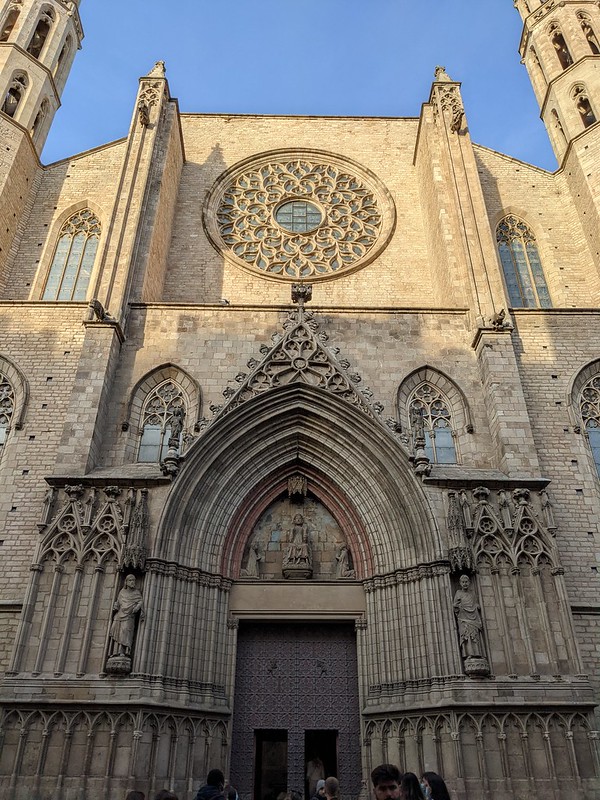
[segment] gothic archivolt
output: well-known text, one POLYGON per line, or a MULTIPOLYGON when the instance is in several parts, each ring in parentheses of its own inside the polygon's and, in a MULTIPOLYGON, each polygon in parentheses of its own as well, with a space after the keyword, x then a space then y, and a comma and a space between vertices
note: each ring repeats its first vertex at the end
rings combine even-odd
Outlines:
POLYGON ((243 162, 222 176, 209 194, 204 210, 204 222, 208 235, 217 249, 240 266, 268 277, 286 280, 311 279, 328 279, 365 265, 378 255, 387 244, 395 224, 395 209, 388 191, 375 175, 347 159, 318 151, 273 151, 243 162))

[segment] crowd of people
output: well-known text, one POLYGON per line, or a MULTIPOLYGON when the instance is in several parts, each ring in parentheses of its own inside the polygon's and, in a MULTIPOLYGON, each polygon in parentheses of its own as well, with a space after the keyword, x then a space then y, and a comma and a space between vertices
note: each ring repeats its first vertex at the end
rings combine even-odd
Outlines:
MULTIPOLYGON (((402 773, 394 764, 383 764, 376 767, 371 774, 375 800, 451 800, 447 787, 442 777, 436 773, 428 771, 423 773, 420 779, 415 773, 409 772, 402 773)), ((237 791, 234 787, 226 785, 222 770, 214 769, 209 772, 205 783, 198 791, 195 800, 239 800, 237 791)), ((340 800, 340 785, 337 778, 331 777, 324 780, 319 780, 316 785, 316 790, 311 800, 340 800)), ((154 800, 178 800, 177 795, 169 790, 161 790, 155 796, 154 800)), ((126 800, 146 800, 144 792, 132 791, 127 794, 126 800)), ((288 791, 285 796, 286 800, 301 800, 302 796, 299 792, 288 791)))

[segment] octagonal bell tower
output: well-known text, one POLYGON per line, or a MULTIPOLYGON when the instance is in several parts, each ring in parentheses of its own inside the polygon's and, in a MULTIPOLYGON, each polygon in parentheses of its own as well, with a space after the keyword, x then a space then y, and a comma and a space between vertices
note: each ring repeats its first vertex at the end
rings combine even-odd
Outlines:
POLYGON ((4 0, 0 5, 0 111, 28 134, 38 154, 43 147, 54 115, 60 104, 60 98, 76 52, 80 47, 83 34, 77 3, 70 0, 4 0))
POLYGON ((597 124, 600 119, 600 5, 594 0, 567 0, 557 3, 552 0, 515 0, 515 4, 523 20, 524 25, 520 45, 522 59, 529 73, 541 111, 541 116, 547 128, 555 153, 560 164, 573 140, 594 128, 594 137, 598 136, 597 124))

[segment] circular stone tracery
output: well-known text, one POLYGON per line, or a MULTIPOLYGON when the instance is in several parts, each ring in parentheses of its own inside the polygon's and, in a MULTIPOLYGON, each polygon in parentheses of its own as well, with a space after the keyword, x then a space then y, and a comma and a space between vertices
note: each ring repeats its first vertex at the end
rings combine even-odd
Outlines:
POLYGON ((372 175, 351 162, 323 153, 286 151, 265 155, 244 163, 223 175, 208 197, 204 212, 205 225, 212 241, 219 250, 242 266, 270 277, 289 280, 331 278, 341 271, 357 268, 371 261, 387 243, 395 221, 393 204, 385 187, 372 175))

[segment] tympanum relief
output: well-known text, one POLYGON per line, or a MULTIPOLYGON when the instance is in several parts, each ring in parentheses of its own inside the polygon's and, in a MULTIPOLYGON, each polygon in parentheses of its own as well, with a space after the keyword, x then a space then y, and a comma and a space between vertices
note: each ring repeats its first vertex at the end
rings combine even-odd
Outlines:
POLYGON ((339 525, 329 511, 317 500, 309 495, 300 502, 294 502, 292 496, 276 500, 263 514, 254 527, 247 541, 239 577, 266 580, 326 580, 355 579, 355 573, 351 550, 339 525))

